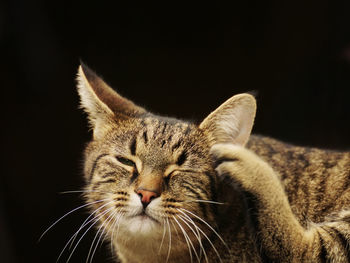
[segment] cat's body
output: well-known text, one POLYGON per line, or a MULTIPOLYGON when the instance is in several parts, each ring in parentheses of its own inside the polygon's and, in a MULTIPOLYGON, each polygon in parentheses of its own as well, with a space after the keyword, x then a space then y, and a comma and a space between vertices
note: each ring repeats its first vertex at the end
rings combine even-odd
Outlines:
POLYGON ((91 203, 92 216, 100 221, 99 231, 109 239, 119 260, 124 263, 139 262, 325 262, 350 262, 350 154, 290 146, 269 138, 254 136, 249 137, 255 114, 255 101, 252 96, 245 94, 234 96, 206 118, 199 126, 174 119, 156 116, 135 105, 117 94, 87 68, 80 68, 78 88, 83 108, 87 111, 94 133, 94 138, 87 147, 85 156, 86 200, 91 203))
POLYGON ((338 212, 350 206, 350 153, 306 147, 299 147, 284 143, 270 138, 252 135, 246 147, 254 152, 269 164, 278 174, 286 193, 293 212, 304 227, 308 227, 308 222, 320 223, 326 220, 327 215, 338 212))
MULTIPOLYGON (((266 173, 267 177, 259 176, 253 180, 251 188, 242 187, 242 180, 237 180, 238 186, 247 203, 248 210, 246 215, 248 220, 242 229, 248 227, 248 232, 253 230, 252 240, 256 240, 253 255, 249 255, 251 247, 247 244, 247 262, 350 262, 350 153, 295 146, 267 137, 252 135, 246 147, 257 154, 273 168, 276 178, 272 177, 270 173, 266 173), (288 203, 283 203, 283 196, 287 197, 288 203), (277 187, 276 182, 281 182, 281 189, 277 187), (286 221, 278 221, 286 217, 286 221), (282 239, 287 240, 284 245, 282 239), (286 209, 284 213, 281 208, 286 209)), ((235 159, 234 163, 246 161, 245 167, 256 165, 266 165, 253 155, 247 155, 239 147, 231 158, 235 159)), ((242 243, 238 242, 237 248, 240 252, 234 256, 238 262, 244 262, 238 259, 241 255, 242 243)), ((238 166, 230 171, 230 175, 236 179, 235 173, 238 166)), ((228 234, 226 238, 235 242, 236 238, 228 234)), ((225 154, 224 160, 230 159, 225 154)), ((226 151, 220 148, 221 153, 226 151)), ((231 227, 236 225, 233 221, 231 227)), ((220 172, 225 174, 224 169, 220 172)), ((238 172, 244 173, 242 169, 238 172)))

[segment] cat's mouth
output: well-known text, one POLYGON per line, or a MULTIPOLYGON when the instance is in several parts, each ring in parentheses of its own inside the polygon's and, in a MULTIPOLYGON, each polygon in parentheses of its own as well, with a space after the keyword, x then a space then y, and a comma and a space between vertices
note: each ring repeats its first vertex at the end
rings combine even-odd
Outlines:
POLYGON ((154 229, 159 228, 160 222, 155 218, 148 214, 144 212, 141 212, 141 213, 130 216, 128 218, 125 225, 129 230, 130 232, 135 234, 137 235, 144 234, 148 234, 153 233, 154 229))
POLYGON ((156 219, 152 217, 152 216, 148 214, 144 211, 141 212, 141 213, 135 216, 135 218, 136 218, 142 221, 143 222, 148 221, 146 220, 150 220, 157 223, 161 223, 156 219))

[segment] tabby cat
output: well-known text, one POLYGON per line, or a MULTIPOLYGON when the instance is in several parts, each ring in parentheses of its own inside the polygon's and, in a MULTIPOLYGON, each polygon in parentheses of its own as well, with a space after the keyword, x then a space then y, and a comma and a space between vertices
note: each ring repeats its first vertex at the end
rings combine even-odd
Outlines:
POLYGON ((119 95, 86 66, 81 65, 78 74, 78 91, 81 98, 81 105, 87 114, 93 131, 93 140, 86 146, 84 168, 86 183, 84 195, 91 210, 91 215, 98 223, 98 234, 111 242, 116 261, 124 263, 143 262, 161 263, 183 262, 350 262, 350 154, 309 148, 296 147, 270 138, 250 135, 255 116, 256 104, 254 97, 248 94, 241 94, 231 97, 198 125, 176 119, 154 115, 119 95))

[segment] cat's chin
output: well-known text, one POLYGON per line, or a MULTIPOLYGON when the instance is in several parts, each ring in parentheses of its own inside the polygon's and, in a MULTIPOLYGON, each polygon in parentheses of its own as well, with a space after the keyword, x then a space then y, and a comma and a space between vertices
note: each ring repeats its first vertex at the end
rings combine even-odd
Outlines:
POLYGON ((131 233, 129 234, 142 235, 147 235, 154 234, 154 230, 160 227, 160 226, 159 222, 158 222, 152 218, 144 214, 140 215, 128 218, 128 222, 124 222, 127 223, 123 226, 131 233))

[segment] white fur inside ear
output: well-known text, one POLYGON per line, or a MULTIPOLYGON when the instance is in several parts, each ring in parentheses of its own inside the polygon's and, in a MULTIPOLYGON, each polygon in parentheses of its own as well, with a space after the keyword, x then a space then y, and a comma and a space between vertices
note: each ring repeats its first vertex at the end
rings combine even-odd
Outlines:
POLYGON ((103 132, 106 121, 108 121, 108 117, 113 116, 113 113, 106 104, 105 104, 98 98, 87 79, 83 71, 81 65, 78 71, 77 80, 78 84, 77 85, 78 92, 80 96, 80 105, 88 115, 90 124, 94 131, 94 137, 99 137, 103 132))
POLYGON ((78 84, 77 86, 79 94, 81 98, 81 105, 86 112, 89 113, 93 113, 97 114, 98 112, 99 114, 102 109, 105 113, 113 114, 106 104, 103 103, 97 96, 91 87, 88 81, 85 76, 81 66, 80 65, 77 77, 78 84))
POLYGON ((256 109, 256 102, 254 97, 248 94, 239 94, 229 99, 213 112, 200 124, 200 128, 208 134, 212 145, 219 143, 231 143, 244 146, 248 140, 253 126, 256 109))

